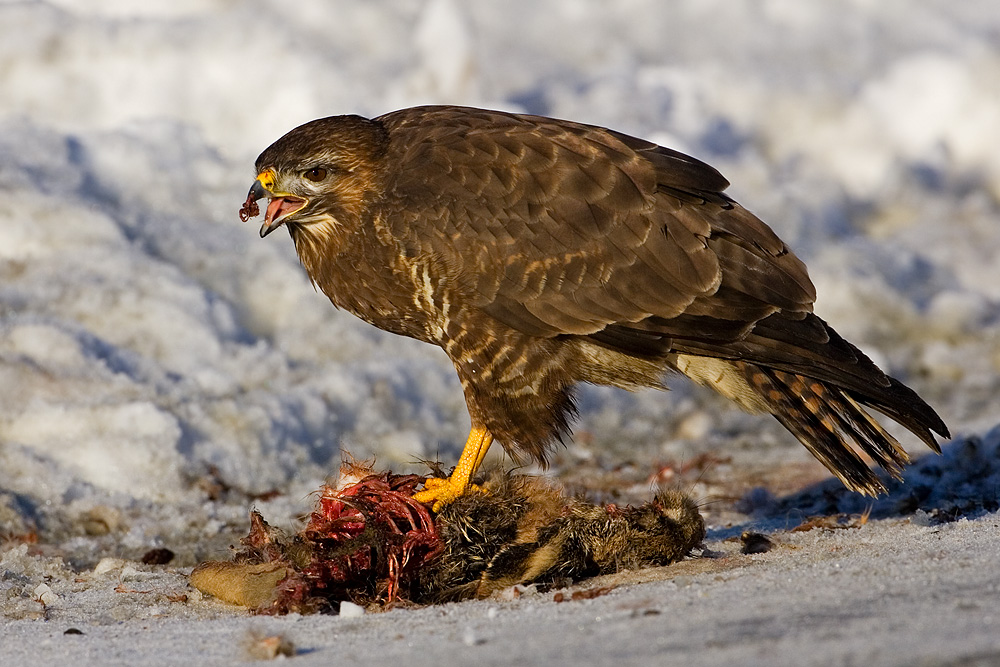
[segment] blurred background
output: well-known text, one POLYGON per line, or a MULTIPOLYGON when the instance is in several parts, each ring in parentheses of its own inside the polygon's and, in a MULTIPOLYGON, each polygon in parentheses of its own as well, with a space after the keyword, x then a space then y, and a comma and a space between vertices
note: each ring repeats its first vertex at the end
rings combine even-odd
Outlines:
MULTIPOLYGON (((237 212, 252 180, 255 155, 286 131, 316 117, 349 113, 372 116, 419 103, 453 103, 543 114, 607 126, 693 154, 719 168, 733 184, 730 194, 770 224, 806 261, 819 291, 817 311, 887 370, 925 395, 957 434, 984 433, 1000 421, 1000 18, 993 1, 640 0, 480 1, 436 0, 337 2, 56 0, 0 3, 0 405, 0 535, 28 535, 75 544, 78 559, 107 548, 136 551, 163 542, 196 544, 244 523, 247 504, 280 504, 267 515, 307 511, 310 492, 338 467, 343 449, 398 470, 421 470, 420 458, 455 463, 469 421, 453 368, 439 349, 382 333, 334 309, 309 283, 283 233, 259 240, 256 225, 239 223, 237 212)), ((678 378, 669 394, 582 387, 575 439, 557 455, 553 473, 581 486, 612 470, 642 493, 691 461, 712 461, 704 475, 746 470, 737 487, 767 484, 784 491, 827 475, 774 420, 748 416, 678 378), (776 480, 767 470, 797 471, 776 480)), ((919 455, 916 439, 902 438, 919 455)))

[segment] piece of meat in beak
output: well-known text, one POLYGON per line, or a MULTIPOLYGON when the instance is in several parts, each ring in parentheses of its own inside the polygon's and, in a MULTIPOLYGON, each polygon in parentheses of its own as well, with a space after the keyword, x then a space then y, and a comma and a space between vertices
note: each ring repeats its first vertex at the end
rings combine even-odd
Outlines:
POLYGON ((265 219, 260 229, 260 236, 263 238, 283 224, 287 218, 304 207, 308 200, 288 193, 274 192, 273 188, 276 180, 272 169, 266 169, 259 174, 250 189, 247 197, 240 211, 240 218, 244 222, 260 214, 260 210, 256 202, 266 196, 269 200, 265 213, 265 219))

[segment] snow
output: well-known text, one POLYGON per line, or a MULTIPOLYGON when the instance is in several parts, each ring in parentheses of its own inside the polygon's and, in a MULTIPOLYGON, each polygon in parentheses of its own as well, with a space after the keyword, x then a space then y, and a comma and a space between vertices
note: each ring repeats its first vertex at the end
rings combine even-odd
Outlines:
MULTIPOLYGON (((655 0, 486 3, 451 0, 345 3, 302 0, 289 11, 266 1, 0 1, 0 188, 7 204, 0 211, 0 536, 38 536, 34 551, 3 542, 0 590, 15 590, 3 613, 11 620, 46 598, 58 620, 75 574, 104 581, 94 567, 108 557, 135 560, 152 547, 171 547, 181 568, 224 553, 245 529, 249 504, 290 525, 309 507, 310 495, 339 465, 342 449, 398 470, 419 470, 422 457, 454 462, 469 424, 455 371, 440 350, 380 332, 335 310, 311 286, 282 233, 262 240, 236 214, 253 176, 254 156, 288 129, 316 117, 345 113, 372 115, 419 103, 457 103, 531 112, 602 124, 689 152, 717 166, 733 184, 731 194, 770 223, 809 265, 823 318, 934 404, 957 437, 956 452, 1000 423, 1000 25, 991 1, 852 0, 848 2, 655 0), (118 516, 102 535, 82 529, 93 516, 118 516)), ((900 657, 957 655, 953 639, 921 654, 920 633, 957 632, 978 650, 995 653, 996 617, 973 617, 995 593, 975 551, 996 555, 987 537, 997 516, 979 514, 939 529, 951 542, 890 512, 861 531, 839 531, 809 553, 840 549, 864 617, 881 619, 891 609, 862 590, 897 585, 900 609, 917 620, 886 625, 869 639, 851 622, 833 635, 853 648, 831 652, 831 661, 906 662, 877 652, 889 629, 899 632, 900 657), (948 594, 944 583, 918 590, 936 572, 969 599, 952 603, 940 629, 928 621, 934 596, 948 594), (875 566, 871 550, 898 543, 899 571, 875 566)), ((736 569, 732 580, 696 579, 696 584, 619 593, 671 605, 628 629, 610 596, 576 606, 517 603, 490 625, 484 605, 468 604, 432 636, 486 656, 502 637, 541 632, 522 649, 543 651, 561 622, 589 629, 569 636, 600 646, 583 606, 613 614, 610 630, 641 633, 676 622, 682 628, 721 613, 720 636, 673 646, 695 665, 736 660, 730 640, 772 633, 781 663, 802 649, 780 631, 790 609, 808 614, 800 630, 821 637, 817 619, 845 622, 814 590, 832 568, 784 552, 780 563, 736 569), (732 608, 760 596, 765 623, 732 608)), ((669 394, 583 388, 576 440, 555 459, 557 477, 584 465, 629 467, 641 481, 662 463, 708 452, 733 457, 719 468, 739 473, 813 464, 807 453, 773 421, 744 415, 687 383, 675 381, 669 394)), ((168 617, 156 626, 176 643, 216 626, 186 626, 197 613, 164 600, 149 604, 79 591, 80 605, 94 604, 87 656, 96 664, 125 642, 133 653, 146 638, 123 618, 168 617)), ((351 651, 402 617, 423 629, 438 612, 425 610, 334 622, 351 651)), ((71 640, 38 620, 3 621, 3 655, 35 642, 54 651, 71 640)), ((225 636, 245 633, 250 620, 212 606, 225 636)), ((314 638, 324 622, 297 618, 272 627, 309 627, 314 638)), ((793 492, 826 474, 810 467, 797 488, 787 484, 774 493, 793 492)), ((179 591, 183 579, 162 569, 149 574, 179 591)), ((991 494, 985 476, 962 493, 991 494)), ((903 439, 914 455, 924 454, 914 439, 903 439)), ((426 638, 413 644, 434 656, 426 638)), ((760 478, 745 474, 744 492, 760 478)))

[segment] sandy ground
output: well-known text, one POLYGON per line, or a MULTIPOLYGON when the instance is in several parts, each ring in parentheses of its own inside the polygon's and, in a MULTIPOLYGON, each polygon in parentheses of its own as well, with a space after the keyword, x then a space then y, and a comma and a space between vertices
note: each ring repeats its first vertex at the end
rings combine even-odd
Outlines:
MULTIPOLYGON (((716 530, 706 544, 713 554, 668 567, 594 579, 566 592, 526 592, 516 599, 463 602, 419 609, 400 609, 357 617, 321 616, 257 617, 201 596, 186 585, 185 570, 125 564, 70 580, 52 566, 50 588, 60 592, 52 604, 25 603, 23 619, 3 621, 0 645, 5 664, 30 665, 74 664, 219 665, 250 660, 255 642, 278 635, 293 645, 295 665, 400 664, 414 665, 481 664, 616 665, 665 664, 708 665, 738 664, 831 665, 985 665, 1000 662, 1000 543, 997 539, 1000 514, 936 525, 911 519, 874 520, 861 527, 773 533, 774 548, 766 553, 743 556, 738 538, 720 539, 716 530), (582 599, 554 602, 557 593, 567 597, 580 590, 582 599), (603 593, 588 600, 587 591, 603 593)), ((9 552, 0 568, 10 568, 20 556, 9 552)))
MULTIPOLYGON (((0 563, 6 597, 0 645, 5 664, 49 665, 70 659, 79 664, 212 665, 252 660, 276 641, 297 664, 512 664, 588 665, 675 664, 899 665, 996 664, 1000 659, 1000 513, 996 512, 1000 451, 999 428, 984 438, 951 444, 940 457, 931 454, 914 462, 904 483, 892 482, 889 494, 874 502, 861 500, 830 478, 778 499, 760 488, 734 504, 706 505, 706 516, 715 518, 703 548, 681 563, 584 580, 567 589, 514 588, 487 600, 366 613, 359 607, 339 616, 259 617, 205 596, 187 585, 189 570, 106 557, 88 570, 74 569, 49 549, 25 544, 6 551, 0 563), (760 553, 747 553, 747 532, 765 535, 771 543, 760 553)), ((720 496, 727 481, 723 465, 698 472, 699 483, 720 496)), ((800 470, 794 466, 782 466, 786 477, 800 470)))

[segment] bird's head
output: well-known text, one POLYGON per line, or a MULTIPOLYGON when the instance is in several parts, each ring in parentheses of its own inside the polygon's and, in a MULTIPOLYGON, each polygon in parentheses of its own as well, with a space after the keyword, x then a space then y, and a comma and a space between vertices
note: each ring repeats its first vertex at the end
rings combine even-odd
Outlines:
POLYGON ((379 163, 387 142, 386 133, 380 124, 357 116, 338 116, 313 121, 292 130, 261 153, 256 162, 257 176, 239 215, 245 221, 259 213, 256 201, 266 197, 268 201, 260 234, 262 238, 285 223, 292 231, 309 230, 325 236, 336 229, 360 219, 362 210, 375 190, 379 163))

